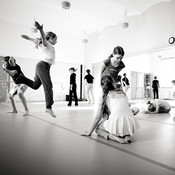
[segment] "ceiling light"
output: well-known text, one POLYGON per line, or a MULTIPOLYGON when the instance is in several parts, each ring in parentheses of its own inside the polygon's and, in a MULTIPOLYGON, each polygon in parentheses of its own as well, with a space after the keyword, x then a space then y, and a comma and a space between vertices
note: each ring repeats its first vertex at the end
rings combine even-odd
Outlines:
POLYGON ((62 1, 62 8, 65 9, 69 9, 71 5, 71 3, 67 1, 62 1))
POLYGON ((122 28, 128 28, 129 27, 129 23, 126 21, 128 21, 127 18, 127 11, 126 9, 122 20, 122 28))
POLYGON ((128 22, 123 22, 122 24, 122 28, 128 28, 129 24, 128 22))

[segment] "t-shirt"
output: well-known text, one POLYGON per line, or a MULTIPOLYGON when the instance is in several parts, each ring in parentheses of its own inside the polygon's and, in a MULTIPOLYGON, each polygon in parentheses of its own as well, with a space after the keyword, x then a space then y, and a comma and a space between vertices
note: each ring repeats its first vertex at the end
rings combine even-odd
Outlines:
POLYGON ((47 41, 45 42, 47 42, 47 46, 45 46, 42 44, 39 43, 41 42, 38 38, 37 40, 36 38, 35 43, 38 47, 39 44, 41 47, 41 53, 43 58, 42 60, 50 64, 55 64, 55 49, 52 44, 47 41))
POLYGON ((8 65, 6 68, 6 69, 11 70, 16 70, 17 72, 18 73, 13 76, 12 77, 13 81, 16 82, 16 78, 20 75, 24 75, 19 65, 17 64, 14 66, 8 65))
POLYGON ((104 71, 102 72, 102 76, 106 75, 110 75, 114 80, 115 81, 117 82, 118 80, 117 81, 118 74, 125 66, 123 62, 121 60, 120 63, 117 67, 114 67, 111 63, 111 58, 110 57, 108 58, 105 60, 104 59, 104 63, 106 67, 104 71))
POLYGON ((94 77, 90 74, 88 74, 83 78, 86 79, 87 83, 93 83, 93 81, 94 77))
POLYGON ((153 80, 152 84, 152 88, 157 89, 159 88, 159 81, 157 80, 153 80))
POLYGON ((70 76, 70 83, 71 85, 75 85, 76 83, 76 74, 74 73, 73 72, 70 76))

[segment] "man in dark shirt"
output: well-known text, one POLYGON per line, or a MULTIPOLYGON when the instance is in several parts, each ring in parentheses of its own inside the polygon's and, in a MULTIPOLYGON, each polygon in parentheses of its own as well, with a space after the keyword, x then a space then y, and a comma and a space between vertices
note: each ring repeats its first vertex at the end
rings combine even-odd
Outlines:
POLYGON ((153 91, 154 99, 159 99, 159 92, 158 91, 160 86, 159 85, 159 81, 157 80, 157 76, 154 76, 154 81, 153 79, 152 85, 153 91))
POLYGON ((93 88, 93 83, 94 77, 90 74, 90 70, 88 69, 86 70, 87 74, 84 78, 86 81, 87 89, 86 90, 88 103, 90 104, 91 102, 93 105, 94 101, 93 88))

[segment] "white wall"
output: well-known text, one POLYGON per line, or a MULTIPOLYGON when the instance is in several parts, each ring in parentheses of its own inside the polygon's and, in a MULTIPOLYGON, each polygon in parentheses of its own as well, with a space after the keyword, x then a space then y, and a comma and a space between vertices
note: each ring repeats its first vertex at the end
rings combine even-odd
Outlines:
POLYGON ((175 17, 175 1, 171 1, 169 2, 165 2, 159 3, 149 8, 144 12, 141 15, 137 16, 128 17, 129 25, 128 29, 122 29, 121 24, 107 27, 102 31, 98 33, 95 33, 89 37, 89 40, 87 44, 87 56, 86 64, 96 63, 104 60, 107 56, 111 54, 112 51, 115 46, 120 45, 124 48, 126 55, 128 55, 143 52, 148 52, 157 49, 164 48, 169 46, 168 40, 170 36, 175 36, 175 25, 174 21, 175 17))
MULTIPOLYGON (((122 75, 125 71, 130 78, 131 75, 131 71, 146 73, 151 73, 154 75, 158 76, 159 80, 161 84, 160 95, 161 98, 171 98, 171 80, 175 78, 174 68, 168 68, 170 67, 165 65, 163 69, 161 58, 164 57, 175 57, 174 51, 175 49, 175 42, 172 46, 168 42, 169 37, 174 36, 175 38, 175 25, 174 21, 175 17, 175 1, 169 2, 164 2, 154 5, 138 16, 128 17, 129 24, 129 28, 123 29, 120 24, 115 26, 111 26, 107 27, 101 32, 92 34, 89 38, 89 41, 86 46, 86 60, 85 64, 88 65, 99 63, 105 59, 111 54, 114 47, 120 44, 124 49, 126 54, 123 60, 126 66, 120 73, 122 75), (171 71, 173 74, 166 73, 171 71), (164 82, 167 83, 166 87, 164 82)), ((171 64, 169 63, 170 59, 165 63, 169 65, 175 65, 175 59, 171 59, 171 64)))
MULTIPOLYGON (((81 39, 70 36, 64 34, 60 34, 53 30, 58 36, 58 42, 56 46, 56 62, 60 62, 73 64, 81 64, 85 65, 85 69, 88 68, 92 69, 92 64, 102 62, 112 52, 113 48, 117 45, 121 45, 124 49, 126 53, 124 60, 126 67, 123 71, 128 72, 132 71, 145 72, 147 73, 150 72, 159 76, 160 70, 160 65, 158 59, 157 53, 151 55, 151 56, 147 57, 147 53, 154 50, 170 47, 175 45, 169 45, 168 40, 170 36, 175 36, 175 25, 174 21, 175 17, 175 1, 171 1, 169 2, 165 2, 159 3, 149 8, 139 16, 133 16, 128 18, 129 24, 129 28, 125 29, 121 28, 121 24, 107 27, 103 31, 96 33, 92 34, 88 39, 88 43, 83 44, 81 39)), ((0 35, 1 45, 0 54, 1 56, 10 55, 20 58, 27 59, 40 59, 38 52, 31 43, 26 41, 19 36, 22 34, 26 34, 31 36, 38 37, 38 34, 31 33, 30 26, 26 26, 16 23, 9 22, 10 21, 0 20, 0 35)), ((24 72, 33 78, 33 74, 30 72, 34 72, 34 63, 26 65, 26 62, 21 62, 21 66, 24 72)), ((46 30, 51 30, 48 25, 44 26, 46 30)), ((66 73, 62 75, 67 79, 66 73)), ((161 74, 159 80, 161 81, 162 76, 161 74)))

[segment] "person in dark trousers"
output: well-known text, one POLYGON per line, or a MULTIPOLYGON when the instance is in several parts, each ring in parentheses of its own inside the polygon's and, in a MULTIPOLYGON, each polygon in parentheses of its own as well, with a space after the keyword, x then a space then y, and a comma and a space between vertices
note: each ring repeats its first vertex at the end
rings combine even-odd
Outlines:
POLYGON ((157 76, 154 76, 154 80, 152 82, 153 93, 154 99, 159 99, 159 87, 160 87, 158 79, 157 81, 157 76))
POLYGON ((77 90, 76 78, 76 74, 75 73, 76 69, 73 67, 72 67, 69 69, 70 75, 71 73, 70 77, 70 81, 69 96, 69 101, 68 106, 71 106, 72 104, 72 98, 74 95, 75 105, 76 106, 78 106, 78 102, 77 93, 76 88, 77 90))
POLYGON ((90 104, 91 102, 93 105, 94 101, 93 87, 93 83, 94 77, 90 74, 90 70, 88 69, 86 70, 87 74, 84 78, 86 81, 87 89, 86 90, 88 103, 90 104))

